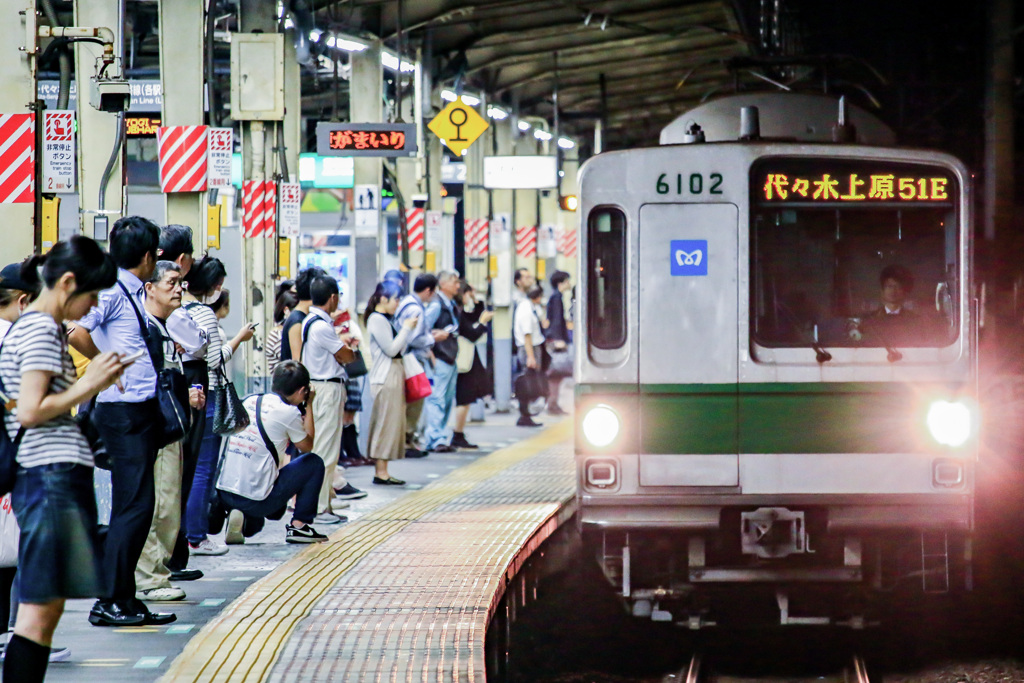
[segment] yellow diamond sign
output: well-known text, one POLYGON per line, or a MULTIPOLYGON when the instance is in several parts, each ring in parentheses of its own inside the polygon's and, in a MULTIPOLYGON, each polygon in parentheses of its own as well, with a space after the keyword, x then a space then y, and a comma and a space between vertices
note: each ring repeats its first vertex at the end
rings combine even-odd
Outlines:
POLYGON ((469 147, 488 127, 488 122, 460 98, 450 103, 428 124, 428 128, 447 146, 457 155, 462 156, 469 147))

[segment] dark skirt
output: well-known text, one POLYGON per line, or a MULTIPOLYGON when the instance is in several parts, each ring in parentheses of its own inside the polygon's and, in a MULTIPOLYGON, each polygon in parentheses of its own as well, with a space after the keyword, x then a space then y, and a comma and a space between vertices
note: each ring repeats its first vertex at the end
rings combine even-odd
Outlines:
POLYGON ((356 413, 360 412, 363 406, 362 397, 363 387, 362 378, 346 378, 345 382, 346 396, 344 407, 344 411, 356 413))
POLYGON ((18 567, 19 599, 24 603, 41 604, 60 598, 87 598, 99 596, 101 592, 97 529, 97 513, 93 483, 93 468, 81 465, 58 463, 19 470, 12 498, 12 506, 21 530, 18 567))
POLYGON ((456 405, 460 406, 469 405, 480 399, 490 395, 492 391, 488 381, 488 374, 480 359, 479 354, 474 354, 474 360, 472 368, 467 373, 460 373, 457 378, 456 389, 456 405))

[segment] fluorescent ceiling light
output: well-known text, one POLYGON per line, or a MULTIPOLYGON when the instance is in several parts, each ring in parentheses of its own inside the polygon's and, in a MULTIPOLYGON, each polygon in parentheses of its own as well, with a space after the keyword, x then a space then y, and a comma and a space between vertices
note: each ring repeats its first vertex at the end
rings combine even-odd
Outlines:
POLYGON ((542 141, 548 141, 552 139, 552 135, 549 133, 539 129, 534 131, 534 137, 542 141))
POLYGON ((575 145, 574 141, 564 137, 560 137, 558 140, 558 147, 565 149, 572 149, 575 145))
POLYGON ((457 98, 457 94, 450 90, 442 90, 441 95, 442 99, 449 102, 454 102, 457 98))
POLYGON ((461 96, 463 102, 468 105, 473 106, 479 105, 481 101, 479 97, 463 93, 461 96))
POLYGON ((519 120, 518 125, 519 130, 524 131, 524 132, 530 129, 532 125, 525 121, 519 120))
POLYGON ((318 41, 323 34, 323 32, 319 29, 314 28, 310 31, 309 35, 309 39, 314 42, 318 41))
POLYGON ((351 39, 337 36, 332 34, 327 37, 325 42, 329 47, 351 52, 361 52, 367 49, 368 45, 351 39))
MULTIPOLYGON (((384 66, 392 70, 397 70, 399 65, 398 56, 394 53, 386 50, 381 52, 381 61, 384 66)), ((401 66, 401 72, 411 72, 415 71, 415 64, 412 63, 402 59, 401 66)))
MULTIPOLYGON (((477 106, 482 101, 478 97, 464 93, 461 96, 463 102, 470 106, 477 106)), ((460 96, 450 90, 444 89, 441 93, 441 98, 446 101, 453 102, 457 100, 460 96)))
POLYGON ((487 115, 491 118, 499 121, 508 118, 509 114, 504 110, 499 107, 493 106, 489 106, 487 110, 487 115))

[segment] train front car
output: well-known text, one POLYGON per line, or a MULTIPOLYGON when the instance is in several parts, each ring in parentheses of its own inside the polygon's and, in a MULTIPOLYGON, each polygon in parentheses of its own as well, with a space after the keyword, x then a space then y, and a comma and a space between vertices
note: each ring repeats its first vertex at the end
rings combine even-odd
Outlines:
MULTIPOLYGON (((577 371, 578 516, 586 545, 636 616, 699 626, 729 618, 721 593, 736 595, 740 583, 765 596, 769 618, 785 624, 865 624, 873 596, 885 591, 940 592, 969 588, 974 470, 977 448, 975 311, 971 301, 969 176, 961 163, 945 154, 850 145, 747 142, 667 146, 603 154, 589 161, 581 173, 581 285, 577 371)), ((731 601, 742 620, 752 616, 757 601, 731 601)))

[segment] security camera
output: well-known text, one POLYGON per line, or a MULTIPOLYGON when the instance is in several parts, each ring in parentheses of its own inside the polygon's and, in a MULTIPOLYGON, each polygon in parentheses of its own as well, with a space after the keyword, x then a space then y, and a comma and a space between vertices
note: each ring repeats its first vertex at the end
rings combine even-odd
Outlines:
POLYGON ((107 112, 121 112, 127 110, 130 104, 131 95, 129 83, 124 80, 104 79, 93 77, 90 80, 90 103, 96 110, 107 112))

